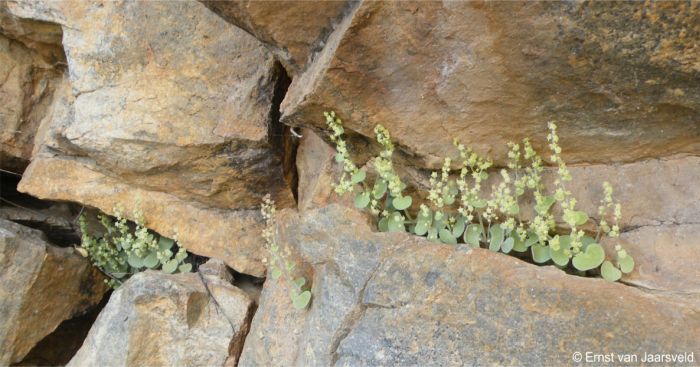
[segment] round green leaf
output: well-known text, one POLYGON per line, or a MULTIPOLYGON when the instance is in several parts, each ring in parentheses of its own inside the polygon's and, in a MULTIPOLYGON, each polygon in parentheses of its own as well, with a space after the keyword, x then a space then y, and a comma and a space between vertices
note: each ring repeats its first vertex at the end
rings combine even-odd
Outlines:
POLYGON ((466 227, 466 218, 463 216, 459 215, 456 220, 454 225, 452 229, 452 235, 456 238, 460 237, 463 233, 466 227))
POLYGON ((541 200, 535 207, 536 212, 541 215, 543 215, 547 213, 551 207, 556 201, 554 197, 552 196, 544 196, 541 200))
POLYGON ((416 235, 422 236, 426 234, 428 232, 429 226, 429 222, 426 220, 422 219, 418 219, 413 231, 416 235))
POLYGON ((596 243, 592 243, 583 251, 574 256, 572 262, 574 266, 577 270, 584 271, 590 270, 600 266, 605 259, 605 254, 604 249, 600 245, 596 243))
POLYGON ((470 224, 467 228, 465 232, 464 239, 466 243, 475 248, 480 246, 480 242, 483 235, 483 227, 479 224, 470 224))
POLYGON ((571 226, 580 226, 584 224, 588 221, 589 217, 585 212, 581 211, 566 210, 563 215, 563 220, 571 226))
POLYGON ((295 309, 300 310, 305 309, 308 305, 310 301, 311 297, 311 292, 307 290, 295 295, 292 295, 292 299, 293 305, 295 309))
POLYGON ((501 245, 501 251, 506 254, 510 252, 513 248, 515 241, 513 237, 509 237, 505 239, 501 245))
POLYGON ((412 202, 412 197, 410 196, 404 196, 402 197, 397 197, 392 200, 392 203, 395 209, 399 210, 403 210, 409 208, 412 202))
POLYGON ((635 263, 632 257, 628 254, 627 256, 623 257, 622 258, 618 256, 617 262, 620 269, 623 273, 627 274, 631 272, 633 270, 635 263))
POLYGON ((357 184, 364 181, 366 177, 366 172, 363 170, 359 170, 354 173, 353 173, 351 177, 351 181, 353 184, 357 184))
POLYGON ((497 251, 499 250, 504 239, 504 232, 499 223, 491 226, 489 231, 490 235, 489 250, 493 251, 497 251))
POLYGON ((430 229, 429 227, 427 239, 431 241, 432 242, 440 242, 440 241, 438 237, 438 231, 436 228, 432 227, 430 229))
POLYGON ((143 267, 144 265, 143 258, 138 257, 135 253, 132 252, 129 256, 127 260, 128 264, 134 268, 139 269, 143 267))
POLYGON ((342 154, 338 153, 335 156, 335 161, 338 163, 342 163, 344 160, 344 158, 342 154))
POLYGON ((533 259, 536 263, 543 263, 547 262, 550 258, 550 254, 549 251, 548 246, 543 246, 539 244, 534 244, 530 247, 533 259))
POLYGON ((379 180, 375 182, 372 192, 373 197, 376 199, 383 197, 387 190, 387 185, 384 180, 379 180))
POLYGON ((444 228, 440 230, 439 231, 439 237, 441 242, 445 244, 451 244, 453 245, 457 243, 457 241, 450 231, 445 228, 444 228))
POLYGON ((514 239, 514 242, 512 250, 518 252, 524 252, 529 248, 525 246, 525 241, 522 241, 517 233, 513 232, 512 237, 510 237, 514 239))
POLYGON ((378 227, 379 231, 384 232, 388 232, 388 219, 389 218, 385 217, 381 219, 380 219, 378 223, 378 227))
POLYGON ((570 257, 567 252, 571 247, 571 239, 570 235, 559 236, 559 250, 555 250, 549 245, 550 256, 554 263, 562 268, 568 264, 570 257))
POLYGON ((164 237, 161 236, 158 243, 160 252, 161 251, 168 250, 173 246, 174 242, 174 240, 164 237))
POLYGON ((299 288, 303 287, 305 285, 306 281, 307 280, 303 277, 300 277, 294 280, 294 284, 299 288))
POLYGON ((177 261, 173 259, 163 264, 162 269, 163 272, 168 273, 170 274, 175 272, 176 271, 178 266, 178 262, 177 261))
POLYGON ((391 232, 405 231, 405 228, 404 221, 402 218, 399 213, 396 212, 391 214, 390 215, 387 223, 388 231, 391 232))
POLYGON ((366 208, 370 201, 370 196, 368 192, 363 191, 356 196, 354 201, 355 207, 356 207, 360 209, 366 208))
POLYGON ((160 262, 159 261, 156 252, 151 252, 147 257, 143 259, 143 265, 150 269, 152 269, 158 266, 160 262))
POLYGON ((601 267, 601 276, 606 280, 612 282, 619 280, 622 274, 621 271, 616 268, 611 262, 606 260, 603 263, 601 267))
POLYGON ((178 267, 179 272, 183 273, 187 273, 191 271, 192 269, 192 264, 188 263, 184 264, 183 264, 178 267))

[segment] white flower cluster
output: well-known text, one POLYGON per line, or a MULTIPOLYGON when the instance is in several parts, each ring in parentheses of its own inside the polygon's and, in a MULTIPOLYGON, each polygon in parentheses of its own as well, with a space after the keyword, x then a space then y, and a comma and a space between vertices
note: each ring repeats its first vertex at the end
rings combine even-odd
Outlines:
POLYGON ((327 125, 331 130, 330 140, 336 144, 336 154, 335 158, 336 162, 341 163, 343 167, 343 173, 335 187, 335 192, 339 194, 344 194, 344 193, 353 191, 353 184, 351 177, 358 172, 358 169, 350 157, 346 143, 342 137, 344 133, 344 129, 342 125, 342 121, 336 116, 334 112, 325 112, 324 114, 327 125))

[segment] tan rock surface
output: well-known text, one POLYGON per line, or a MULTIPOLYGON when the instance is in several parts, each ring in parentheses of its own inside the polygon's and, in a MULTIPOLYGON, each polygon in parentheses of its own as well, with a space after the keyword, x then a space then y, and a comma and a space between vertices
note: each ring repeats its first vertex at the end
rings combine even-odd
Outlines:
POLYGON ((363 2, 356 11, 348 16, 328 39, 325 47, 303 76, 295 78, 283 104, 283 121, 294 125, 323 124, 322 111, 335 110, 350 129, 370 137, 375 124, 382 123, 389 129, 401 148, 421 159, 416 165, 436 167, 440 158, 452 149, 452 139, 456 137, 500 162, 504 161, 507 141, 530 136, 538 147, 544 146, 547 121, 558 121, 565 160, 572 162, 621 162, 683 153, 697 155, 700 151, 700 92, 697 73, 700 67, 698 3, 677 2, 655 3, 537 2, 363 2))
POLYGON ((257 210, 231 210, 212 208, 193 202, 184 201, 168 193, 143 189, 129 185, 95 171, 86 163, 74 158, 58 157, 41 157, 34 160, 25 173, 24 179, 20 183, 19 189, 45 199, 77 201, 89 206, 95 207, 109 214, 113 214, 114 208, 120 206, 127 217, 134 219, 131 214, 135 210, 140 210, 148 227, 167 237, 177 236, 179 242, 189 251, 204 256, 219 258, 238 271, 257 276, 264 276, 265 268, 262 262, 261 218, 257 210))
POLYGON ((699 304, 695 301, 673 297, 669 294, 651 294, 623 284, 568 275, 553 267, 538 267, 508 256, 483 250, 434 244, 405 234, 374 233, 357 212, 332 205, 325 208, 308 211, 302 216, 286 209, 278 215, 278 242, 300 249, 303 259, 313 266, 313 299, 308 311, 294 311, 282 282, 267 282, 240 361, 241 366, 268 365, 473 365, 573 365, 572 354, 580 350, 598 353, 636 353, 641 360, 644 353, 684 353, 698 349, 694 335, 700 332, 699 304))
MULTIPOLYGON (((700 300, 700 268, 697 263, 700 258, 700 224, 669 224, 665 225, 639 227, 622 233, 620 239, 620 243, 628 253, 633 254, 635 262, 635 268, 631 274, 624 276, 624 282, 643 288, 655 291, 677 292, 681 296, 685 296, 700 300)), ((609 253, 613 253, 614 241, 607 241, 609 253)))
POLYGON ((71 248, 59 248, 48 243, 41 232, 0 218, 0 301, 0 365, 7 365, 18 362, 42 339, 53 331, 61 322, 86 311, 100 301, 107 288, 103 281, 104 277, 90 263, 71 248))
POLYGON ((98 317, 81 348, 68 365, 77 366, 222 366, 229 356, 229 350, 237 348, 232 342, 240 343, 240 338, 246 333, 252 302, 245 293, 229 284, 223 284, 205 286, 200 276, 194 273, 185 273, 170 275, 152 271, 146 271, 133 276, 112 294, 108 303, 98 317))
POLYGON ((284 64, 287 70, 293 74, 297 74, 306 69, 317 52, 324 47, 327 37, 353 5, 351 1, 342 0, 338 1, 237 1, 201 0, 201 2, 225 20, 249 32, 271 49, 284 64))
POLYGON ((0 163, 4 168, 19 171, 25 166, 31 157, 31 153, 34 147, 34 135, 52 100, 53 93, 60 79, 61 72, 45 62, 37 52, 29 49, 22 43, 0 34, 0 163))

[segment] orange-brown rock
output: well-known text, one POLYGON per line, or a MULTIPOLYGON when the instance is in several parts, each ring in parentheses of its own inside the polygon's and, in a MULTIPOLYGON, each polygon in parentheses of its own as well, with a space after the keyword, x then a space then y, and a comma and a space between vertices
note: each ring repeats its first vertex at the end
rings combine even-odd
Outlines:
POLYGON ((21 171, 29 161, 34 145, 34 135, 51 102, 55 90, 61 79, 61 71, 42 59, 41 55, 34 50, 27 48, 23 43, 0 34, 0 164, 3 168, 15 171, 21 171))
POLYGON ((112 294, 109 301, 96 320, 83 345, 70 362, 68 366, 222 366, 232 351, 240 350, 240 344, 246 333, 252 309, 252 302, 245 292, 222 280, 216 281, 191 273, 169 274, 146 270, 133 276, 112 294))
POLYGON ((59 248, 48 243, 42 232, 8 221, 0 218, 0 289, 0 365, 9 365, 20 361, 37 343, 56 329, 61 322, 80 314, 99 303, 107 289, 103 275, 72 248, 59 248))
POLYGON ((256 211, 263 195, 271 193, 280 208, 295 205, 291 190, 283 178, 283 168, 272 126, 273 96, 280 70, 273 57, 255 38, 225 22, 198 2, 77 2, 44 3, 61 16, 54 17, 63 27, 63 41, 70 72, 62 83, 52 106, 36 134, 39 147, 34 152, 34 160, 20 185, 20 190, 40 198, 80 202, 111 214, 118 205, 130 212, 136 208, 145 215, 148 227, 170 236, 176 234, 187 249, 198 254, 222 259, 239 271, 258 276, 264 274, 259 234, 260 219, 256 211))
MULTIPOLYGON (((283 122, 295 125, 324 124, 322 111, 335 110, 350 129, 370 137, 375 125, 381 123, 389 129, 402 149, 415 155, 415 165, 437 167, 440 157, 451 151, 453 137, 500 162, 504 161, 507 141, 531 137, 538 148, 544 146, 547 121, 558 121, 565 160, 572 162, 618 162, 700 152, 700 96, 699 3, 693 2, 640 3, 552 2, 366 2, 346 17, 329 37, 325 47, 303 75, 294 79, 283 105, 283 122)), ((291 30, 298 24, 286 23, 291 30)))
POLYGON ((375 233, 356 211, 332 205, 300 215, 287 209, 278 214, 278 243, 299 249, 303 259, 313 267, 313 299, 308 311, 294 311, 283 282, 267 281, 240 362, 242 366, 267 365, 492 365, 576 365, 572 359, 573 353, 633 353, 641 359, 644 353, 689 353, 698 347, 694 337, 700 330, 700 305, 697 301, 674 297, 670 294, 650 294, 642 289, 596 279, 568 275, 553 267, 538 267, 509 256, 484 250, 435 244, 407 234, 375 233))
POLYGON ((246 1, 199 0, 205 5, 225 20, 245 30, 250 33, 262 42, 283 62, 287 70, 293 74, 297 74, 305 70, 317 53, 325 46, 326 38, 353 6, 353 1, 344 0, 334 1, 246 1))
POLYGON ((232 210, 213 208, 193 202, 183 200, 167 192, 153 191, 129 185, 96 171, 89 165, 76 158, 64 157, 39 157, 28 167, 19 188, 40 198, 57 200, 76 201, 99 209, 113 215, 116 204, 120 206, 125 216, 133 220, 133 210, 142 212, 147 227, 167 237, 175 237, 188 251, 204 256, 221 259, 233 268, 241 272, 262 277, 265 273, 265 267, 262 261, 264 254, 260 234, 262 229, 261 220, 258 210, 232 210))

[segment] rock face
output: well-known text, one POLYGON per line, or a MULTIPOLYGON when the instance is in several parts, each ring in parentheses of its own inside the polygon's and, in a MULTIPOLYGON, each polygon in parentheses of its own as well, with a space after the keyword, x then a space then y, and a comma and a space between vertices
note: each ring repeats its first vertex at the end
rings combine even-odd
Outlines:
POLYGON ((225 282, 207 280, 194 273, 168 275, 151 271, 146 271, 133 276, 112 294, 109 302, 96 321, 82 347, 70 362, 69 366, 103 365, 116 366, 222 366, 229 356, 237 357, 241 341, 247 332, 247 321, 250 316, 252 302, 243 291, 225 282))
MULTIPOLYGON (((52 100, 53 93, 60 81, 61 72, 43 60, 37 52, 28 48, 22 42, 0 35, 0 164, 3 168, 18 171, 24 168, 30 160, 34 144, 34 135, 52 100)), ((3 21, 0 17, 0 27, 3 21)))
MULTIPOLYGON (((263 195, 270 191, 280 207, 294 205, 293 194, 283 178, 282 160, 276 152, 282 148, 274 145, 278 128, 273 126, 273 97, 280 71, 271 54, 253 37, 228 24, 197 2, 76 2, 45 3, 54 19, 64 25, 63 46, 66 51, 69 73, 62 83, 44 124, 36 132, 40 145, 19 189, 40 198, 77 201, 110 213, 118 206, 142 211, 149 226, 168 235, 180 234, 180 241, 189 251, 223 259, 239 271, 261 276, 265 271, 260 259, 257 207, 263 195), (140 202, 133 202, 133 193, 142 197, 140 202), (163 200, 173 203, 172 207, 163 206, 163 200)), ((26 11, 26 3, 17 13, 39 17, 43 13, 26 11)))
POLYGON ((307 211, 302 217, 290 211, 279 213, 278 241, 299 249, 304 259, 314 267, 312 304, 307 311, 293 311, 281 282, 267 282, 240 362, 243 366, 266 365, 491 365, 573 365, 571 357, 575 351, 594 351, 599 354, 623 350, 627 353, 679 353, 695 349, 697 344, 692 336, 700 331, 699 302, 663 294, 655 295, 625 285, 568 275, 553 267, 537 267, 508 256, 487 251, 433 244, 404 234, 373 233, 363 217, 351 210, 332 205, 322 209, 307 211), (677 326, 681 325, 691 333, 678 333, 677 326))
MULTIPOLYGON (((323 110, 334 110, 345 120, 347 128, 371 137, 373 128, 378 122, 387 127, 403 149, 414 156, 414 164, 435 167, 441 157, 452 151, 452 139, 456 137, 479 152, 489 154, 498 162, 504 162, 507 141, 532 137, 537 148, 543 146, 547 121, 559 122, 564 158, 569 162, 593 162, 606 163, 700 152, 700 83, 698 77, 700 61, 698 20, 700 4, 693 2, 643 3, 547 2, 364 2, 339 25, 306 73, 294 80, 282 105, 284 123, 323 126, 323 110)), ((298 24, 289 22, 289 30, 298 24)))
POLYGON ((205 5, 228 22, 234 24, 250 33, 269 47, 284 64, 287 70, 295 75, 305 70, 311 62, 316 53, 324 47, 327 37, 354 5, 355 1, 346 0, 317 2, 313 1, 246 1, 199 0, 205 5))
MULTIPOLYGON (((700 300, 700 269, 697 265, 697 259, 700 259, 700 248, 699 244, 700 232, 700 224, 667 224, 655 226, 644 226, 624 232, 621 236, 620 242, 626 250, 634 255, 636 265, 634 271, 623 278, 624 282, 648 289, 657 291, 676 292, 681 296, 693 297, 700 300)), ((613 247, 613 243, 609 243, 611 249, 613 247)))
POLYGON ((84 312, 99 302, 107 288, 100 273, 86 260, 71 248, 59 248, 48 243, 41 232, 0 218, 0 366, 18 362, 29 352, 34 345, 50 333, 63 321, 84 312))

